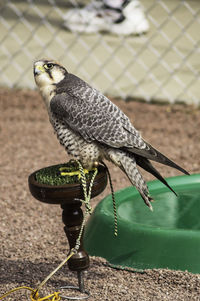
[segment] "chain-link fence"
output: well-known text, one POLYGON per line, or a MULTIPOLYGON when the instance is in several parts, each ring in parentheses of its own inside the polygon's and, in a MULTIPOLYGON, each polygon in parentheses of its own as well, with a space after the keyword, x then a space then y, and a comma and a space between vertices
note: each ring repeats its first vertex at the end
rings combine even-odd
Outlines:
POLYGON ((198 104, 200 103, 199 73, 200 69, 200 0, 140 0, 150 25, 149 31, 146 35, 125 37, 102 33, 88 35, 72 33, 63 27, 63 17, 71 7, 81 5, 75 0, 68 1, 64 0, 0 0, 0 62, 1 86, 35 88, 32 72, 32 64, 35 59, 48 57, 58 60, 71 72, 79 76, 106 94, 126 98, 130 97, 148 100, 162 100, 171 102, 180 101, 198 104))

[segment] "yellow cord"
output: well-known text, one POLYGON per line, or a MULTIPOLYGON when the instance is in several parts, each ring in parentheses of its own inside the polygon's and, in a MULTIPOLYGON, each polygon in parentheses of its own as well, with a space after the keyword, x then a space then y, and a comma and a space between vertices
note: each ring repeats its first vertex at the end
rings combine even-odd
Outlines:
POLYGON ((68 257, 60 263, 58 267, 52 272, 43 280, 35 291, 38 292, 51 277, 66 263, 76 252, 76 250, 72 249, 68 257))
POLYGON ((27 290, 32 291, 30 292, 34 293, 34 290, 32 288, 24 286, 20 287, 18 287, 9 291, 3 295, 1 297, 0 295, 0 300, 1 300, 9 295, 14 292, 20 290, 24 289, 27 290))
POLYGON ((0 301, 1 300, 6 297, 12 293, 14 293, 14 292, 19 290, 23 290, 23 289, 31 291, 31 296, 30 294, 31 301, 60 301, 61 299, 60 295, 59 297, 59 292, 55 292, 52 294, 42 298, 39 298, 39 294, 33 289, 29 287, 23 286, 22 287, 18 287, 9 291, 0 297, 0 301))
POLYGON ((36 294, 35 289, 34 292, 31 294, 30 299, 31 297, 31 301, 60 301, 61 299, 62 298, 58 295, 60 294, 59 292, 55 292, 52 294, 45 297, 39 298, 39 294, 37 293, 36 295, 35 292, 36 294))
POLYGON ((23 289, 31 291, 31 293, 30 297, 31 301, 60 301, 61 299, 62 298, 58 295, 61 293, 57 292, 54 292, 54 293, 44 297, 40 298, 38 293, 39 291, 49 279, 74 255, 76 251, 72 249, 68 257, 52 272, 46 277, 38 287, 37 289, 33 289, 29 287, 24 286, 13 289, 4 294, 5 295, 0 296, 0 300, 1 300, 9 295, 14 292, 23 289))
POLYGON ((61 293, 57 292, 54 292, 54 293, 44 297, 40 298, 38 292, 35 290, 29 287, 23 286, 22 287, 18 287, 9 291, 0 297, 0 301, 1 300, 6 297, 12 293, 14 293, 16 291, 24 289, 27 290, 31 291, 31 293, 30 297, 31 301, 60 301, 61 299, 62 298, 58 295, 61 293))

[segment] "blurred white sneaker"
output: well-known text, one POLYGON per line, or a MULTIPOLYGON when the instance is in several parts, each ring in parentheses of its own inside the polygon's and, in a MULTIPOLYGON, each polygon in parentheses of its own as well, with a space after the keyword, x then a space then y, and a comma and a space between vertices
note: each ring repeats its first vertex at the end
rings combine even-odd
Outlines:
POLYGON ((104 5, 102 0, 94 0, 91 2, 83 8, 75 8, 68 10, 67 14, 64 16, 64 20, 65 20, 64 26, 68 27, 68 25, 69 23, 86 24, 88 23, 88 17, 93 19, 98 12, 98 11, 102 9, 104 5))
POLYGON ((101 32, 104 31, 120 35, 132 35, 130 34, 139 35, 145 33, 149 30, 149 25, 142 8, 138 0, 127 0, 121 9, 117 9, 104 5, 103 0, 99 1, 93 1, 88 5, 81 9, 71 9, 64 17, 64 27, 74 32, 91 33, 101 32))

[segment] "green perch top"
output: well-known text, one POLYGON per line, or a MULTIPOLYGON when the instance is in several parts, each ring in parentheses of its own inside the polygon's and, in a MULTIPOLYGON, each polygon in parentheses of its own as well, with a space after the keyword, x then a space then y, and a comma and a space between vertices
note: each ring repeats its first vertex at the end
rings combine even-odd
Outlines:
MULTIPOLYGON (((69 162, 56 165, 47 167, 39 170, 36 174, 36 179, 38 183, 55 186, 70 184, 81 183, 80 177, 80 173, 77 162, 75 161, 69 161, 69 162)), ((95 171, 93 169, 89 171, 85 169, 84 170, 86 178, 86 179, 90 179, 95 171)))

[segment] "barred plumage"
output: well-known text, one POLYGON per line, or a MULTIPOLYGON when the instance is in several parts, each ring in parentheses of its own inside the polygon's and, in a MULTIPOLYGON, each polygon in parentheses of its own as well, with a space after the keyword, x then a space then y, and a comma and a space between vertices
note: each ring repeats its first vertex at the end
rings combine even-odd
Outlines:
POLYGON ((60 142, 66 149, 68 154, 81 161, 85 168, 91 168, 96 162, 100 162, 106 159, 112 162, 124 171, 133 185, 137 188, 146 204, 151 208, 150 200, 152 200, 149 195, 148 188, 144 180, 137 167, 137 164, 158 178, 173 191, 159 173, 152 165, 149 160, 153 160, 177 169, 187 174, 187 172, 162 154, 145 141, 143 139, 138 131, 134 128, 129 119, 120 109, 101 93, 76 76, 67 72, 66 68, 53 61, 41 60, 34 63, 34 70, 35 80, 45 101, 51 122, 60 142))

